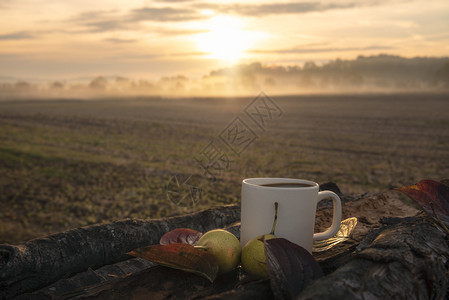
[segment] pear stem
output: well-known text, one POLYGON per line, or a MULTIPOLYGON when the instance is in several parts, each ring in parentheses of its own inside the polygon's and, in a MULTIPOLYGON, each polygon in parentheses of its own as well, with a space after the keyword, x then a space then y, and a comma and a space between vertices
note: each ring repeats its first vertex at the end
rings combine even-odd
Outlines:
POLYGON ((277 221, 278 206, 278 202, 276 202, 274 203, 275 207, 275 213, 272 229, 270 233, 272 235, 274 235, 277 221))

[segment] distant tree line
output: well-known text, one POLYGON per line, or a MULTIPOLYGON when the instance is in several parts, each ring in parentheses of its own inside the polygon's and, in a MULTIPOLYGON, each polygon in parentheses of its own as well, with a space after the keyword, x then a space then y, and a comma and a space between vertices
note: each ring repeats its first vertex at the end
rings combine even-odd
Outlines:
POLYGON ((253 94, 263 90, 273 93, 298 93, 310 91, 324 92, 379 91, 428 91, 449 90, 449 57, 420 57, 408 58, 384 54, 375 56, 360 56, 353 60, 336 59, 322 64, 317 64, 311 61, 305 63, 301 66, 297 65, 286 66, 274 65, 265 65, 259 62, 248 64, 240 64, 211 71, 200 79, 190 79, 183 75, 168 77, 163 77, 156 81, 151 81, 144 79, 137 80, 119 76, 99 76, 84 82, 76 82, 59 80, 44 84, 37 84, 21 80, 14 82, 0 82, 0 100, 13 96, 38 96, 46 97, 51 96, 64 97, 99 95, 206 95, 253 94))

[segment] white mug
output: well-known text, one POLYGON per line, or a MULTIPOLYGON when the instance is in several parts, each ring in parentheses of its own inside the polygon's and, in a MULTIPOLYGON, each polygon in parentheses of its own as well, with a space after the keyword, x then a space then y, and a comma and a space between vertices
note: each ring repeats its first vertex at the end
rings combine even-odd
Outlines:
POLYGON ((250 240, 264 234, 270 233, 273 224, 275 213, 275 202, 278 202, 278 209, 275 235, 286 239, 303 247, 311 253, 314 240, 321 240, 330 238, 336 234, 340 228, 341 218, 341 200, 334 192, 328 191, 319 191, 319 185, 314 182, 300 179, 278 178, 249 178, 242 181, 240 242, 243 247, 250 240), (314 229, 317 204, 319 201, 330 198, 333 200, 333 219, 331 227, 324 232, 320 233, 314 233, 314 229))

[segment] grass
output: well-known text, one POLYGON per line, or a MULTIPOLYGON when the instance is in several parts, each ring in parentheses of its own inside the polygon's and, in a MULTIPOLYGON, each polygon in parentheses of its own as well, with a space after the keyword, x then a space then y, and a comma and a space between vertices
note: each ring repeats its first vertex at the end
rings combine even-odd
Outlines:
POLYGON ((323 183, 329 181, 337 182, 344 193, 354 194, 383 191, 391 187, 415 183, 423 178, 440 179, 449 176, 449 103, 447 95, 428 94, 418 95, 355 95, 272 97, 285 113, 279 119, 270 121, 263 131, 244 115, 244 109, 252 99, 152 99, 36 101, 0 102, 0 199, 2 206, 0 213, 0 242, 17 243, 36 237, 75 227, 127 218, 150 218, 171 216, 223 204, 240 202, 240 181, 246 177, 271 176, 304 178, 323 183), (238 156, 229 150, 217 136, 236 116, 240 116, 257 135, 257 139, 238 156), (229 167, 216 176, 216 181, 211 181, 195 161, 211 140, 231 160, 229 167), (200 188, 202 193, 190 198, 192 187, 200 188))

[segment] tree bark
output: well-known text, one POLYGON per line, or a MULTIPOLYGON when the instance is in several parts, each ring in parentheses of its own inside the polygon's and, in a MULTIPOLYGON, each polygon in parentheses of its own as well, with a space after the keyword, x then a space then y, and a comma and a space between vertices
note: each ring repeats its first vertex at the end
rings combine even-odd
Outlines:
POLYGON ((182 216, 155 220, 144 220, 132 219, 106 224, 97 225, 79 228, 45 237, 32 240, 22 245, 17 246, 4 244, 0 246, 0 299, 13 297, 21 293, 35 290, 57 280, 85 270, 110 264, 131 258, 124 254, 139 247, 158 243, 161 236, 165 233, 176 228, 185 227, 204 232, 216 228, 221 228, 240 220, 240 207, 236 205, 231 205, 182 216))
POLYGON ((385 220, 391 223, 368 235, 357 248, 354 258, 334 272, 312 283, 300 294, 299 299, 446 299, 448 295, 449 280, 448 271, 449 249, 447 236, 426 217, 406 218, 402 219, 396 218, 385 220))

